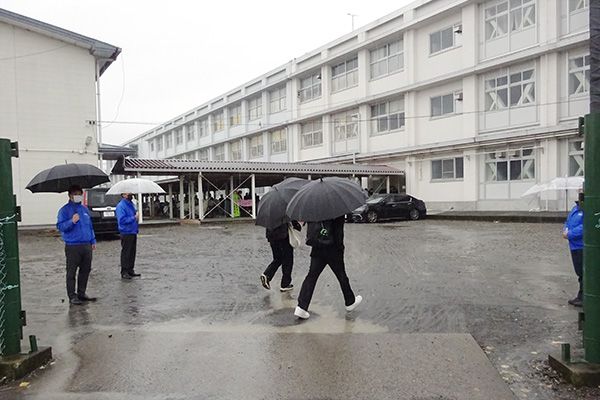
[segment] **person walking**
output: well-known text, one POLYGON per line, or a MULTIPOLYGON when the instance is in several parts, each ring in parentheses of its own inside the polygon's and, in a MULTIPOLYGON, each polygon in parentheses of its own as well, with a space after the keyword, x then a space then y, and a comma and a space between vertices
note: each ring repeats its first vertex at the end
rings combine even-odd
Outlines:
MULTIPOLYGON (((579 290, 577 296, 573 299, 569 300, 568 304, 578 307, 583 307, 583 210, 580 210, 579 205, 579 201, 576 201, 576 205, 572 209, 565 223, 562 233, 563 237, 568 240, 570 249, 573 266, 579 282, 579 290)), ((582 193, 581 189, 578 193, 582 193)))
POLYGON ((333 220, 318 222, 309 222, 307 228, 307 244, 313 247, 309 256, 311 257, 309 271, 303 282, 298 298, 298 305, 295 309, 294 315, 302 319, 306 319, 310 317, 308 310, 317 281, 325 266, 329 265, 336 277, 340 285, 344 298, 347 311, 352 311, 363 301, 362 296, 358 295, 356 297, 352 290, 345 270, 344 255, 344 215, 333 220))
POLYGON ((124 279, 131 279, 142 275, 135 272, 134 268, 135 264, 139 216, 132 201, 133 197, 132 193, 122 193, 122 199, 118 204, 116 208, 116 213, 121 240, 121 255, 120 259, 121 267, 121 277, 124 279))
POLYGON ((96 298, 87 296, 86 292, 88 280, 92 265, 93 252, 96 248, 96 240, 88 208, 81 204, 83 200, 83 189, 77 185, 73 185, 68 190, 69 202, 58 211, 56 228, 60 231, 65 244, 66 266, 66 288, 70 304, 81 305, 85 301, 95 301, 96 298))
MULTIPOLYGON (((273 261, 267 267, 260 278, 262 286, 266 289, 270 291, 270 282, 281 265, 282 271, 282 275, 280 291, 285 292, 293 290, 292 278, 293 260, 293 248, 290 243, 288 229, 288 222, 274 229, 266 229, 266 237, 270 244, 273 256, 273 261)), ((296 221, 291 222, 294 229, 301 232, 301 225, 296 221)))

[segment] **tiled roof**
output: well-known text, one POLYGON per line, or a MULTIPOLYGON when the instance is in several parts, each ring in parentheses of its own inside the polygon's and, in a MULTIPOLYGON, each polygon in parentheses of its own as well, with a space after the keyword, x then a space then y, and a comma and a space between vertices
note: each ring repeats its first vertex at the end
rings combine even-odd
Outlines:
POLYGON ((201 172, 232 173, 277 174, 356 175, 403 175, 404 171, 383 165, 347 164, 329 164, 261 162, 237 161, 211 161, 189 160, 120 158, 112 170, 112 174, 135 174, 139 173, 150 175, 176 175, 180 173, 197 173, 201 172))

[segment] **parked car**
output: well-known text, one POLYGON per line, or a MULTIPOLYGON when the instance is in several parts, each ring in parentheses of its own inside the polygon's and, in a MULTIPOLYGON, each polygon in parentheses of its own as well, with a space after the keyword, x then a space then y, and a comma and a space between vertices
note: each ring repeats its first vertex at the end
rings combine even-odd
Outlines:
POLYGON ((105 193, 110 189, 106 188, 94 188, 84 190, 84 198, 83 203, 89 208, 93 228, 95 233, 98 234, 119 233, 117 219, 115 213, 117 204, 121 201, 122 197, 118 194, 114 195, 109 195, 105 193))
POLYGON ((404 219, 417 220, 426 216, 426 206, 423 201, 407 194, 383 194, 374 196, 366 200, 366 204, 358 208, 352 212, 352 218, 354 222, 376 222, 383 219, 404 219))

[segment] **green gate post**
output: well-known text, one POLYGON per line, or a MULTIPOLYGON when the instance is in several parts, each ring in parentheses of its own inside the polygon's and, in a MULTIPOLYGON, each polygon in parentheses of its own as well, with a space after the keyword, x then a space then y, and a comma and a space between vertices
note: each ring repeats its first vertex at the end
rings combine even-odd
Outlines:
POLYGON ((584 156, 585 162, 584 169, 585 173, 584 192, 584 229, 583 233, 584 247, 583 257, 584 261, 583 275, 584 307, 585 316, 583 329, 585 358, 587 362, 600 365, 600 113, 593 113, 585 116, 584 156))
POLYGON ((11 157, 18 157, 17 143, 6 139, 0 139, 0 356, 10 356, 19 354, 21 350, 20 342, 23 336, 22 328, 23 324, 21 306, 20 280, 18 250, 18 234, 17 223, 20 219, 20 211, 16 204, 16 198, 13 191, 11 157))

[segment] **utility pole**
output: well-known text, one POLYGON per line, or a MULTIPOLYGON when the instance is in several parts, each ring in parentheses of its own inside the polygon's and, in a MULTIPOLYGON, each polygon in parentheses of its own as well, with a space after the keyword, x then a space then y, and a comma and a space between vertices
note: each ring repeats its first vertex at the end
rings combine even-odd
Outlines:
POLYGON ((352 24, 352 31, 354 31, 354 18, 358 16, 358 15, 350 13, 347 13, 348 16, 351 16, 352 24))

